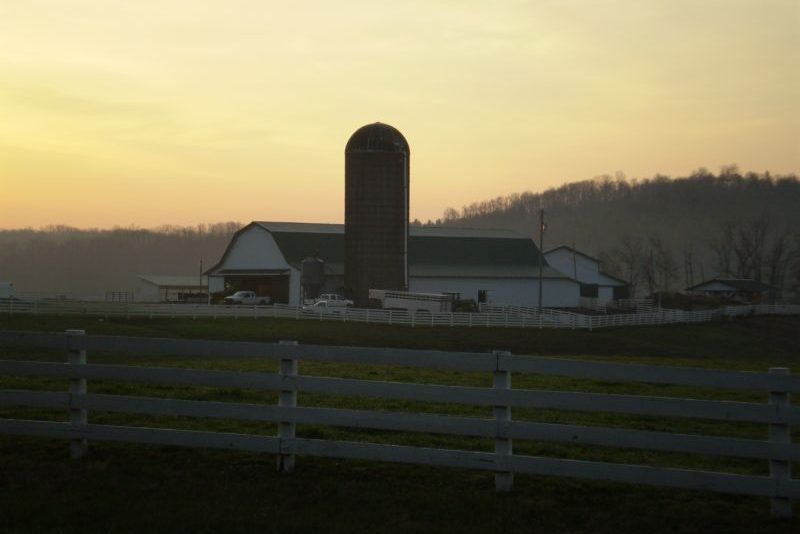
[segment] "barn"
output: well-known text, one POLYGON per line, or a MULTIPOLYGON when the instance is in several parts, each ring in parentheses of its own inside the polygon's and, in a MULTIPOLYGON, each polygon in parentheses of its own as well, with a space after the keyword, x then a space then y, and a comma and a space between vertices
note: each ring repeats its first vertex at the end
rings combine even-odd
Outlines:
MULTIPOLYGON (((410 225, 408 240, 408 289, 413 292, 436 293, 457 293, 461 298, 498 304, 536 307, 538 299, 540 253, 533 241, 509 230, 475 229, 410 225)), ((314 256, 324 261, 324 292, 345 292, 345 225, 259 221, 248 224, 235 234, 219 262, 206 272, 211 294, 248 290, 272 297, 273 302, 300 305, 302 301, 300 280, 302 259, 314 256)), ((569 276, 549 266, 546 261, 542 267, 542 305, 549 307, 576 307, 580 299, 580 285, 569 276)))
POLYGON ((577 281, 580 285, 580 293, 582 305, 591 307, 592 304, 605 304, 613 300, 629 298, 629 284, 623 280, 610 275, 602 271, 600 260, 566 245, 561 245, 545 252, 545 259, 550 266, 577 281))

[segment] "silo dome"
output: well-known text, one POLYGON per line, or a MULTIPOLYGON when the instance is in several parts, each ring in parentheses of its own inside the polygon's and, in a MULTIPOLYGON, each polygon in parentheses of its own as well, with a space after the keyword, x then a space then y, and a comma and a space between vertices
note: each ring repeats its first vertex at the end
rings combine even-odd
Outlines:
POLYGON ((392 126, 378 122, 361 127, 350 138, 345 148, 345 152, 358 151, 378 151, 399 152, 407 154, 410 152, 408 143, 402 134, 392 126))
POLYGON ((367 307, 369 289, 402 290, 408 289, 408 273, 407 250, 409 215, 409 144, 397 129, 383 123, 373 123, 358 129, 350 138, 345 149, 345 261, 344 270, 346 291, 357 307, 367 307))

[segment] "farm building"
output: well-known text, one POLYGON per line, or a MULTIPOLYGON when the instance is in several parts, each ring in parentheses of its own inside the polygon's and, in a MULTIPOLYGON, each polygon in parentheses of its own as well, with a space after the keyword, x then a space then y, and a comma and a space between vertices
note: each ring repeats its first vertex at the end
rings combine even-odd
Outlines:
POLYGON ((602 271, 600 260, 566 245, 562 245, 545 252, 545 259, 550 266, 580 283, 580 294, 583 305, 604 304, 611 301, 629 297, 629 284, 602 271))
POLYGON ((206 276, 143 275, 139 275, 140 284, 136 293, 136 300, 140 302, 182 302, 201 299, 201 296, 206 295, 208 280, 206 276))
POLYGON ((773 288, 767 284, 751 279, 715 278, 687 288, 686 293, 692 294, 731 299, 747 303, 759 303, 767 300, 769 293, 773 288))
MULTIPOLYGON (((484 300, 492 303, 535 307, 538 301, 539 251, 532 240, 508 230, 467 229, 444 227, 413 226, 409 227, 408 250, 408 291, 424 293, 457 293, 463 299, 484 300)), ((298 305, 302 302, 300 277, 302 260, 312 255, 324 261, 324 283, 322 292, 346 292, 344 274, 345 252, 345 226, 340 224, 289 223, 277 222, 252 222, 235 234, 219 262, 206 272, 211 293, 251 290, 258 294, 271 296, 274 302, 298 305)), ((579 304, 579 283, 545 263, 543 267, 543 305, 550 307, 573 307, 579 304)))

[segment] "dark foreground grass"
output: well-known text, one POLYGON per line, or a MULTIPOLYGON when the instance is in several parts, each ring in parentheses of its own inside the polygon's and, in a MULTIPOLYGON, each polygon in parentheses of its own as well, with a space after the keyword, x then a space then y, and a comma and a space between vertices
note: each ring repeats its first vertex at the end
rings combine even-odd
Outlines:
POLYGON ((87 459, 81 462, 64 461, 64 443, 17 438, 0 440, 0 456, 13 467, 0 473, 2 529, 8 532, 426 532, 592 532, 607 533, 674 532, 713 533, 793 532, 799 523, 770 519, 767 500, 545 477, 517 477, 514 492, 496 495, 491 474, 472 471, 302 457, 293 475, 277 475, 271 456, 231 452, 105 444, 93 446, 87 459))
POLYGON ((81 328, 92 334, 105 334, 261 341, 297 340, 301 343, 412 348, 469 351, 508 350, 516 354, 545 355, 617 356, 698 360, 718 359, 759 366, 800 361, 800 317, 756 317, 712 323, 650 327, 630 327, 603 329, 593 331, 561 329, 407 327, 332 321, 314 321, 283 319, 158 319, 136 318, 128 319, 73 316, 66 317, 19 315, 13 316, 0 316, 0 329, 62 331, 69 328, 81 328))
MULTIPOLYGON (((78 462, 69 461, 65 441, 0 436, 0 531, 17 532, 353 532, 668 532, 800 532, 800 521, 771 520, 768 499, 547 477, 517 475, 514 492, 496 495, 491 473, 444 468, 300 457, 293 475, 277 475, 272 455, 125 444, 91 443, 89 456, 78 462)), ((60 330, 83 327, 88 333, 254 340, 296 339, 306 343, 472 350, 508 349, 515 353, 764 371, 769 366, 795 366, 800 356, 799 318, 760 318, 692 326, 616 329, 597 332, 507 329, 435 329, 270 320, 104 320, 70 317, 0 317, 0 330, 60 330)), ((766 474, 767 462, 520 441, 514 449, 522 454, 766 474)), ((759 438, 766 438, 766 426, 632 416, 516 409, 514 418, 759 438)), ((553 377, 515 377, 515 387, 764 401, 764 394, 640 384, 617 384, 553 377)), ((389 367, 302 363, 302 374, 487 386, 491 378, 481 373, 458 373, 389 367)), ((491 451, 491 440, 301 425, 299 436, 491 451)), ((252 403, 275 403, 275 392, 121 384, 90 381, 90 392, 252 403)), ((263 423, 92 413, 89 420, 98 423, 190 428, 274 435, 275 425, 263 423)), ((300 404, 365 409, 415 411, 488 416, 487 408, 301 394, 300 404)), ((95 352, 89 361, 157 366, 176 366, 275 372, 276 363, 251 359, 233 360, 122 356, 95 352)), ((0 388, 65 390, 66 381, 0 377, 0 388)), ((0 407, 0 417, 64 419, 64 413, 0 407)), ((63 353, 0 350, 0 358, 63 360, 63 353)))

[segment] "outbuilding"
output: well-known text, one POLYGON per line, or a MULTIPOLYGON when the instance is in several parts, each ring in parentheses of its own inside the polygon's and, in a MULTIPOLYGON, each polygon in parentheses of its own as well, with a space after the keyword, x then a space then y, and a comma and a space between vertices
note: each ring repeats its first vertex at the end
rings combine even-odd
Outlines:
POLYGON ((596 258, 567 245, 561 245, 545 252, 545 259, 550 266, 580 283, 580 294, 583 306, 591 307, 596 304, 603 305, 614 300, 629 298, 629 284, 622 280, 602 271, 600 260, 596 258))
MULTIPOLYGON (((533 241, 510 230, 477 229, 412 225, 409 229, 408 248, 409 291, 423 293, 455 293, 461 298, 496 304, 534 307, 538 304, 539 262, 542 257, 533 241)), ((272 297, 273 302, 298 305, 302 302, 300 278, 302 259, 312 256, 324 261, 324 277, 323 292, 344 293, 345 225, 277 222, 252 222, 235 234, 219 262, 206 272, 211 293, 228 293, 239 290, 249 290, 272 297)), ((542 266, 543 305, 549 307, 576 307, 579 302, 579 284, 569 276, 551 267, 545 260, 542 266)))
POLYGON ((136 300, 140 302, 206 302, 207 296, 208 278, 204 276, 166 275, 138 275, 140 282, 136 295, 136 300))
POLYGON ((759 281, 751 279, 721 278, 714 278, 696 285, 686 288, 686 292, 690 294, 729 299, 745 303, 759 303, 767 300, 772 287, 759 281))

